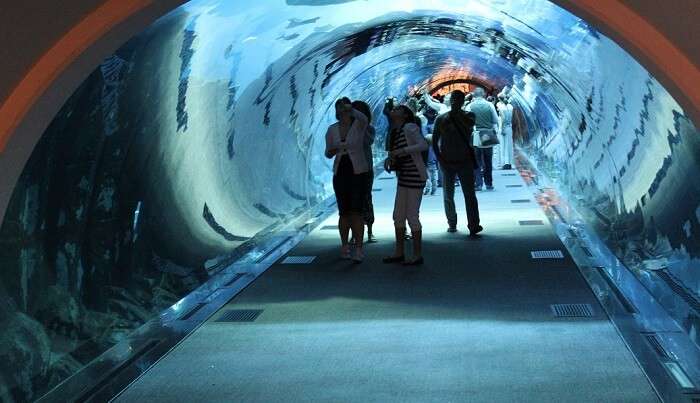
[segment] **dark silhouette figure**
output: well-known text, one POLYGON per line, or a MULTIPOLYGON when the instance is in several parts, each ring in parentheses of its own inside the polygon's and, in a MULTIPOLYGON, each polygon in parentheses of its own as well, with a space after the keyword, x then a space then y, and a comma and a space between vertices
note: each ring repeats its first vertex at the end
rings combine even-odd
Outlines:
POLYGON ((476 166, 476 159, 475 152, 472 146, 472 133, 475 122, 474 113, 462 111, 466 95, 461 91, 457 90, 451 93, 451 110, 437 117, 433 133, 433 149, 442 169, 444 206, 448 224, 448 232, 457 232, 457 217, 454 199, 455 180, 458 175, 462 186, 467 213, 468 227, 471 236, 475 236, 484 229, 480 225, 478 206, 474 185, 474 170, 476 166))

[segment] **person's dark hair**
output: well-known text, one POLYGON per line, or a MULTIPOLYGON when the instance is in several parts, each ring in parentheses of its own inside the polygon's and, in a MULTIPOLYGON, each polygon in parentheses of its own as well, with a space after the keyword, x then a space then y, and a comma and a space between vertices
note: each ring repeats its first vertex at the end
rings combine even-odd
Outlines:
POLYGON ((341 105, 344 104, 352 104, 351 100, 347 97, 343 97, 339 99, 338 99, 335 104, 336 107, 341 105))
POLYGON ((342 97, 335 102, 335 107, 336 111, 335 112, 335 116, 337 120, 340 120, 340 117, 337 110, 338 107, 345 104, 352 104, 352 103, 350 99, 346 97, 342 97))
POLYGON ((370 108, 368 104, 363 101, 362 101, 357 100, 352 102, 352 104, 353 108, 359 111, 365 115, 370 123, 371 123, 372 119, 372 116, 370 108))
POLYGON ((463 91, 459 90, 455 90, 451 92, 450 99, 450 104, 451 110, 461 109, 463 106, 465 102, 465 94, 463 91))
POLYGON ((400 105, 396 108, 400 109, 404 116, 406 124, 407 123, 415 123, 417 120, 416 116, 413 112, 408 106, 404 105, 400 105))
POLYGON ((464 101, 466 96, 464 92, 460 90, 453 90, 451 94, 451 100, 459 99, 460 100, 463 102, 464 101))

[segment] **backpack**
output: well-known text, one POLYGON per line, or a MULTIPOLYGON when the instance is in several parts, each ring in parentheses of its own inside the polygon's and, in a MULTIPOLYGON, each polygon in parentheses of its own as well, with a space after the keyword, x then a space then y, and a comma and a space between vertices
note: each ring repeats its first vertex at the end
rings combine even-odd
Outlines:
POLYGON ((455 119, 450 112, 445 114, 445 118, 456 128, 459 133, 459 138, 448 137, 443 134, 441 138, 440 152, 447 161, 462 162, 468 161, 467 155, 471 158, 472 162, 476 165, 476 158, 471 139, 469 137, 473 132, 475 124, 475 118, 472 112, 465 113, 468 118, 465 126, 459 119, 455 119))

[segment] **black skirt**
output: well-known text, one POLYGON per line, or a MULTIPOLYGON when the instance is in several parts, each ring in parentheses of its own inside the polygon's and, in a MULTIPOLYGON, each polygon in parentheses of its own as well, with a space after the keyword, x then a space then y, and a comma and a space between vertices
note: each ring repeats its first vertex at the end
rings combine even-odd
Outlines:
POLYGON ((365 206, 367 189, 367 177, 370 173, 354 174, 352 163, 348 155, 342 155, 336 172, 333 178, 333 186, 340 215, 353 214, 361 214, 365 206))

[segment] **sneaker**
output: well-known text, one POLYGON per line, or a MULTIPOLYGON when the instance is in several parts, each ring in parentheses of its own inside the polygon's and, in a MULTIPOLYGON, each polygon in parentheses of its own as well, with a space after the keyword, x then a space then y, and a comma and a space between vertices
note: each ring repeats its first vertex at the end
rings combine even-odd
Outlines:
POLYGON ((486 186, 486 190, 489 191, 493 191, 494 189, 494 187, 492 186, 486 186))
POLYGON ((457 230, 456 226, 450 226, 449 228, 448 226, 447 232, 449 233, 453 233, 457 232, 457 230))
POLYGON ((475 186, 475 192, 479 192, 482 191, 482 186, 475 186))
POLYGON ((377 241, 376 237, 372 234, 369 234, 368 236, 367 243, 376 243, 377 241))
POLYGON ((470 237, 478 237, 478 234, 483 231, 483 228, 480 224, 478 227, 474 229, 470 229, 470 237))
POLYGON ((505 164, 503 167, 504 170, 511 170, 512 168, 511 164, 505 164))
POLYGON ((434 188, 430 193, 431 197, 432 196, 436 194, 436 190, 434 188))
POLYGON ((350 248, 349 244, 345 246, 341 247, 341 251, 340 255, 341 259, 347 260, 351 259, 350 248))
POLYGON ((405 260, 403 263, 404 266, 416 266, 424 264, 424 258, 422 257, 418 257, 420 258, 414 258, 410 260, 405 260))
POLYGON ((352 256, 352 260, 354 264, 357 264, 362 263, 362 262, 364 258, 364 254, 362 250, 360 249, 356 249, 354 256, 352 256))

